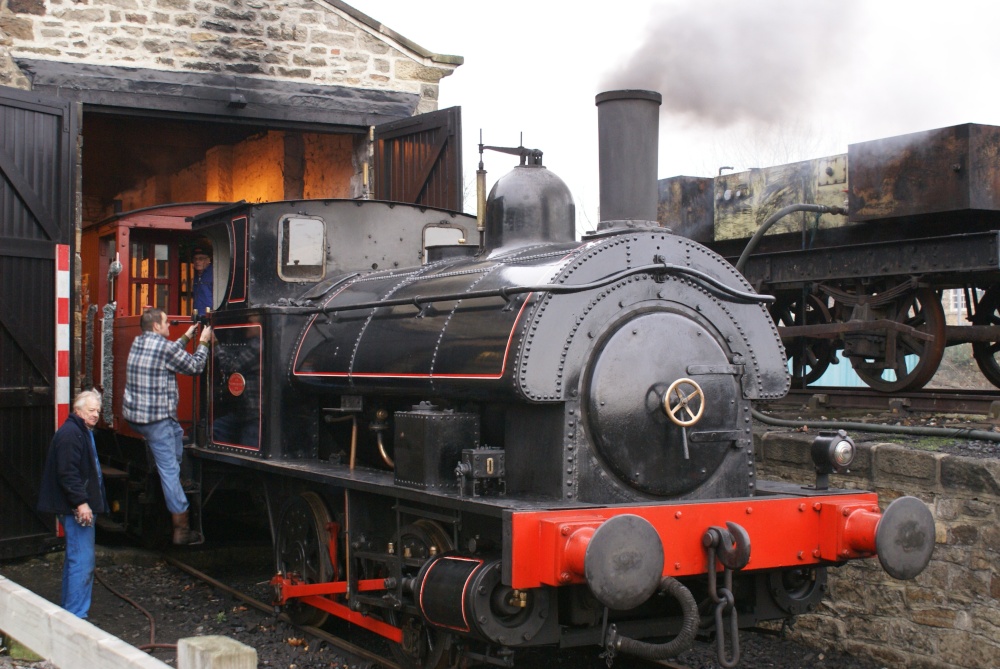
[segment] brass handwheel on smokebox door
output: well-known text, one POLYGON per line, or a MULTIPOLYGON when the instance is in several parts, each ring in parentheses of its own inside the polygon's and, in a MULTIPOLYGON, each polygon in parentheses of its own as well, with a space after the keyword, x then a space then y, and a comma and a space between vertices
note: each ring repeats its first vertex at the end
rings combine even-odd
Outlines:
POLYGON ((698 383, 688 378, 681 378, 673 382, 668 388, 663 399, 664 409, 672 422, 683 428, 696 424, 703 416, 705 403, 704 398, 704 392, 698 383))
POLYGON ((702 418, 705 406, 704 392, 698 383, 688 378, 676 379, 668 388, 663 399, 663 407, 669 419, 681 429, 684 460, 690 459, 689 449, 687 437, 687 427, 694 425, 702 418))

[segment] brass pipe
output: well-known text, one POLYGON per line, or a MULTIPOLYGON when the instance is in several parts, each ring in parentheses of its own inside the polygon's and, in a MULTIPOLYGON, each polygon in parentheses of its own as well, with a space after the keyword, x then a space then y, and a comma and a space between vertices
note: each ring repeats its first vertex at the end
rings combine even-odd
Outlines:
POLYGON ((383 461, 389 468, 394 469, 394 461, 386 452, 383 440, 383 430, 377 430, 377 444, 379 453, 383 461))
POLYGON ((356 416, 352 416, 352 425, 351 444, 349 466, 349 470, 353 472, 355 468, 357 448, 357 420, 356 416))

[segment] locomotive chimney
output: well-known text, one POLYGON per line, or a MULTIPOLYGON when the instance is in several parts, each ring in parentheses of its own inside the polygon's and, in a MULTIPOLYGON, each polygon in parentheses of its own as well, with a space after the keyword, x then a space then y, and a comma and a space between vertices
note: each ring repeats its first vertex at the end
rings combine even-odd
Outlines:
POLYGON ((657 161, 659 107, 663 98, 658 92, 642 90, 617 90, 597 94, 596 99, 598 114, 600 186, 600 222, 598 229, 614 227, 614 221, 656 221, 658 204, 657 161))

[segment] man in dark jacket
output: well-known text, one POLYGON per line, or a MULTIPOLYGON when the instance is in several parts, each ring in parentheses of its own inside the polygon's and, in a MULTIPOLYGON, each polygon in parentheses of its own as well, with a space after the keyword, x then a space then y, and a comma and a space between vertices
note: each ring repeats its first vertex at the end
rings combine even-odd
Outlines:
POLYGON ((90 607, 95 565, 95 513, 107 513, 108 507, 92 431, 98 420, 101 408, 101 395, 95 391, 89 390, 80 393, 73 401, 73 413, 69 415, 52 440, 46 461, 39 496, 38 511, 56 514, 65 531, 66 546, 61 595, 61 607, 81 618, 86 618, 90 607))

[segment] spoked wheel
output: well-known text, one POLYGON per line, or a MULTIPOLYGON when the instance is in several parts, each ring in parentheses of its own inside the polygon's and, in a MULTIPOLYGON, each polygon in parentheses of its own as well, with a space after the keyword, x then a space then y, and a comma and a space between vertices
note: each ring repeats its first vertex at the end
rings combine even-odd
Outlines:
MULTIPOLYGON (((832 341, 828 339, 798 337, 793 341, 786 345, 786 350, 792 365, 792 388, 802 388, 818 380, 828 368, 835 355, 832 341)), ((831 316, 828 308, 821 299, 813 295, 808 295, 805 301, 805 313, 803 319, 801 299, 784 297, 777 300, 770 309, 775 325, 789 327, 794 326, 827 324, 831 322, 831 316)))
MULTIPOLYGON (((401 628, 403 633, 402 643, 391 645, 393 656, 400 665, 408 669, 440 669, 450 666, 451 635, 426 625, 419 616, 393 611, 390 614, 390 623, 401 628)), ((404 559, 423 560, 452 551, 454 546, 451 536, 439 523, 426 519, 420 519, 402 528, 396 540, 397 549, 404 559)))
POLYGON ((403 633, 402 643, 391 645, 392 653, 397 663, 406 669, 444 669, 451 666, 451 657, 452 640, 451 635, 425 625, 419 616, 394 612, 390 616, 390 623, 401 628, 403 633))
POLYGON ((920 389, 932 378, 942 359, 946 345, 946 327, 943 309, 936 293, 931 288, 921 288, 909 292, 897 300, 892 319, 932 336, 932 340, 923 340, 904 333, 896 333, 895 353, 890 359, 874 360, 876 364, 852 357, 851 361, 858 375, 872 388, 884 392, 898 392, 920 389), (908 366, 906 356, 916 356, 915 364, 908 366))
MULTIPOLYGON (((278 528, 276 546, 276 566, 278 571, 287 575, 293 575, 299 580, 306 583, 323 583, 331 580, 333 570, 329 556, 329 527, 331 518, 326 506, 320 496, 312 492, 305 492, 289 501, 283 509, 278 528)), ((329 613, 293 600, 284 607, 291 620, 297 625, 320 626, 327 620, 329 613)))
MULTIPOLYGON (((994 342, 973 342, 972 347, 974 357, 983 375, 994 385, 1000 388, 1000 341, 994 342)), ((973 325, 981 325, 996 326, 1000 325, 1000 284, 995 284, 988 288, 979 303, 973 321, 973 325)))

